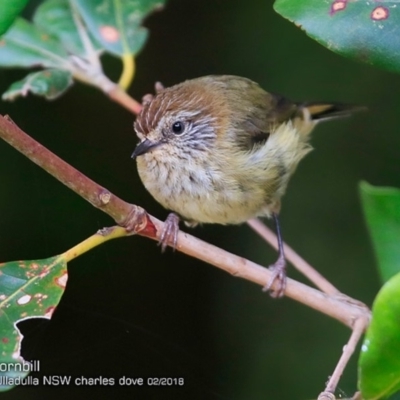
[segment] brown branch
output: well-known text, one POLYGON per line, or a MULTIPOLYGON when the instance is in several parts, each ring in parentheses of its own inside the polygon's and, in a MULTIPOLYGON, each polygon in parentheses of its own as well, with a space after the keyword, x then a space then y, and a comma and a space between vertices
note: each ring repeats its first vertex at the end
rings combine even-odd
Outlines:
POLYGON ((142 106, 117 84, 110 80, 103 72, 101 68, 98 68, 96 60, 94 61, 95 65, 92 68, 89 74, 86 70, 82 70, 78 67, 74 71, 73 75, 75 79, 84 83, 95 86, 108 96, 112 100, 116 102, 132 113, 136 115, 141 111, 142 106))
MULTIPOLYGON (((58 157, 25 133, 14 123, 8 118, 0 116, 0 137, 67 186, 96 207, 110 215, 117 223, 135 233, 157 240, 162 229, 164 223, 149 215, 140 207, 127 203, 93 181, 58 157)), ((250 261, 227 252, 183 232, 179 232, 177 250, 202 260, 223 270, 233 275, 264 286, 271 276, 271 272, 267 269, 250 261)), ((288 278, 287 288, 285 294, 289 297, 336 319, 348 326, 353 327, 355 321, 360 318, 369 320, 369 311, 367 307, 355 301, 351 302, 347 297, 326 294, 288 278)))
POLYGON ((6 117, 0 116, 0 136, 8 143, 65 185, 89 202, 95 207, 103 211, 112 217, 116 223, 122 226, 131 226, 132 219, 141 221, 140 226, 136 228, 132 226, 130 230, 143 229, 141 226, 147 226, 147 229, 152 229, 143 220, 146 213, 142 208, 128 203, 119 198, 106 189, 87 177, 46 148, 24 132, 7 116, 6 117))
POLYGON ((107 92, 108 96, 114 101, 120 104, 127 109, 133 113, 133 114, 138 115, 142 108, 141 104, 128 95, 124 90, 117 85, 111 90, 107 92))
POLYGON ((369 324, 369 320, 365 320, 362 318, 360 318, 355 321, 352 331, 352 333, 347 344, 344 346, 342 355, 339 360, 334 371, 327 384, 324 392, 319 395, 318 400, 323 400, 325 399, 324 395, 329 394, 327 393, 333 394, 335 391, 341 376, 351 356, 354 352, 359 341, 364 331, 369 324))
MULTIPOLYGON (((255 283, 263 287, 270 280, 272 273, 267 269, 253 262, 230 253, 211 244, 207 243, 184 232, 180 231, 178 235, 178 241, 177 250, 215 266, 227 272, 236 277, 242 278, 255 283)), ((367 307, 361 303, 356 301, 349 301, 348 296, 331 296, 292 279, 288 278, 285 296, 293 299, 340 321, 352 329, 354 322, 360 318, 365 318, 369 319, 369 311, 367 307)), ((157 232, 161 232, 164 223, 152 217, 150 217, 156 228, 157 232)))

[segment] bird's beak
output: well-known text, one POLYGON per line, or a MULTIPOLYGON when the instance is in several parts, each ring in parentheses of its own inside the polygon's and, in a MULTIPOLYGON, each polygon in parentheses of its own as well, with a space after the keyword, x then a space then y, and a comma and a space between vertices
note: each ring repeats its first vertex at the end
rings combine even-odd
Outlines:
POLYGON ((158 142, 153 142, 147 139, 145 139, 137 145, 136 149, 134 151, 131 156, 131 158, 135 159, 137 157, 146 153, 151 149, 160 145, 162 143, 158 142))

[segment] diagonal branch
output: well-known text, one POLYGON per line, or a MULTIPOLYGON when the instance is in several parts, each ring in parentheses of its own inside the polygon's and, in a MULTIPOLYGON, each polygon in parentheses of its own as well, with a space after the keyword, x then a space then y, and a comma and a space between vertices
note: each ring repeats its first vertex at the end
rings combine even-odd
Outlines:
POLYGON ((341 376, 343 373, 346 366, 349 361, 351 356, 354 352, 359 341, 365 329, 368 325, 369 321, 362 318, 358 318, 355 322, 352 328, 352 333, 347 343, 343 349, 342 355, 339 360, 333 373, 328 382, 324 391, 319 395, 318 400, 325 400, 325 398, 330 398, 326 396, 332 395, 335 391, 341 376))
POLYGON ((128 203, 119 198, 106 189, 87 177, 46 148, 24 132, 7 116, 6 117, 0 116, 0 136, 8 143, 61 182, 90 203, 95 207, 100 209, 108 214, 114 219, 117 224, 124 226, 128 224, 128 220, 133 215, 137 216, 145 214, 144 210, 140 207, 128 203))

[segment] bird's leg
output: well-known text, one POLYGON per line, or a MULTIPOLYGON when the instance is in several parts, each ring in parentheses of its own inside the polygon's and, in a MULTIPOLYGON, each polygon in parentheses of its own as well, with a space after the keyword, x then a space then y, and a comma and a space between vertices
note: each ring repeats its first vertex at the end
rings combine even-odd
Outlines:
POLYGON ((279 218, 277 213, 272 213, 275 224, 276 231, 278 243, 278 251, 279 253, 278 258, 275 263, 269 266, 269 268, 273 274, 267 284, 263 289, 263 291, 269 291, 274 283, 274 282, 278 282, 278 288, 270 292, 271 297, 275 298, 279 298, 283 296, 285 291, 286 285, 286 262, 284 252, 283 242, 281 232, 279 218))
POLYGON ((164 253, 168 245, 171 245, 174 251, 176 248, 178 236, 179 228, 179 217, 174 213, 170 213, 165 220, 163 229, 160 236, 159 243, 161 246, 162 253, 163 251, 164 253))

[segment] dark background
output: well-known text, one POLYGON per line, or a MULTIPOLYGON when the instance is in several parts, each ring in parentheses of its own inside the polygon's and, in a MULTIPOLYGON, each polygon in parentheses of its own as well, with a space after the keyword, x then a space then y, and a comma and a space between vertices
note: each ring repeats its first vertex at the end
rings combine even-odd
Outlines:
MULTIPOLYGON (((7 399, 97 398, 258 400, 263 399, 315 399, 332 372, 351 331, 343 325, 289 299, 273 300, 252 283, 232 277, 195 259, 170 251, 162 255, 154 242, 139 236, 109 242, 70 263, 68 287, 52 321, 34 320, 19 324, 25 337, 22 352, 27 359, 41 359, 41 372, 33 376, 56 374, 91 377, 185 377, 185 386, 176 388, 68 387, 17 388, 3 395, 7 399)), ((398 115, 400 77, 341 57, 319 45, 290 23, 274 12, 270 2, 237 0, 228 1, 170 0, 165 10, 150 17, 145 24, 150 30, 150 39, 137 60, 136 78, 129 92, 137 99, 152 90, 154 81, 159 80, 168 86, 186 79, 208 74, 237 74, 256 80, 267 90, 280 93, 294 100, 333 100, 369 106, 369 111, 345 120, 329 122, 318 127, 313 136, 314 150, 301 164, 284 199, 281 217, 284 239, 343 292, 370 305, 379 288, 374 258, 360 208, 358 182, 363 179, 373 184, 400 186, 398 115)), ((162 220, 167 214, 143 188, 130 155, 137 141, 132 128, 133 116, 95 89, 77 84, 64 96, 53 103, 31 96, 12 103, 0 102, 0 114, 8 113, 26 132, 84 173, 122 198, 144 207, 162 220)), ((113 221, 72 192, 5 143, 0 142, 0 260, 44 258, 61 253, 113 221)), ((271 263, 277 255, 245 225, 228 227, 210 226, 199 227, 192 233, 216 245, 264 265, 271 263)), ((340 383, 341 394, 351 396, 356 389, 356 355, 349 365, 340 383)), ((14 81, 25 75, 25 71, 1 70, 0 87, 2 92, 14 81)), ((113 79, 119 78, 119 61, 105 56, 106 70, 113 79)), ((291 267, 288 275, 303 280, 291 267)))

